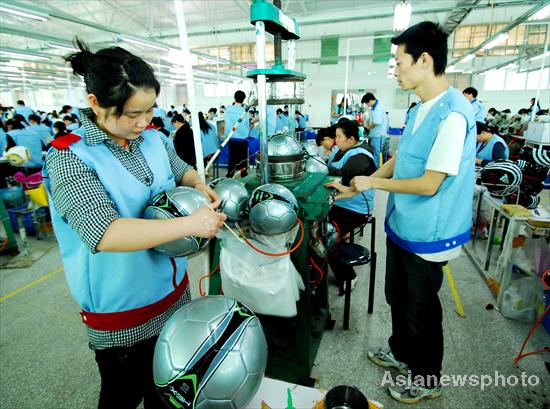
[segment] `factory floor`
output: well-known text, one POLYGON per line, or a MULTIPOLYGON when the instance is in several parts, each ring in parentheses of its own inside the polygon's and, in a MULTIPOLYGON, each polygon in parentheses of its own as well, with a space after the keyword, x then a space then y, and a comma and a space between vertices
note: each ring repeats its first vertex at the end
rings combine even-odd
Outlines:
MULTIPOLYGON (((41 408, 46 409, 96 408, 99 389, 99 377, 93 353, 87 346, 87 336, 79 315, 79 309, 69 293, 63 272, 58 246, 53 238, 38 240, 30 238, 28 242, 29 255, 0 256, 0 408, 13 409, 41 408)), ((494 377, 497 371, 499 386, 457 386, 444 387, 442 398, 420 402, 419 407, 426 408, 550 408, 550 379, 548 371, 550 356, 543 354, 528 356, 515 365, 513 361, 532 325, 504 318, 497 310, 487 307, 495 304, 495 299, 468 257, 464 254, 450 264, 465 312, 465 319, 458 316, 448 280, 444 279, 440 294, 443 310, 445 345, 443 373, 451 376, 468 375, 494 377), (514 386, 501 386, 506 381, 513 383, 514 379, 520 383, 514 386), (522 376, 528 386, 521 386, 522 376)), ((352 293, 350 328, 347 332, 342 329, 343 301, 334 285, 330 285, 330 305, 332 317, 336 320, 335 328, 324 333, 311 375, 316 381, 316 387, 328 389, 339 384, 355 385, 370 399, 375 399, 387 408, 406 407, 388 396, 383 380, 390 381, 384 370, 367 360, 367 350, 386 345, 391 329, 390 310, 384 299, 385 239, 383 228, 386 194, 377 191, 376 200, 378 269, 376 279, 374 314, 366 315, 366 304, 368 289, 368 265, 359 268, 359 279, 352 293)), ((193 295, 198 296, 197 279, 205 273, 204 260, 199 256, 191 260, 189 269, 193 295)), ((526 351, 540 349, 550 344, 548 335, 540 325, 528 341, 526 351)), ((358 243, 369 244, 369 228, 358 243)), ((391 372, 394 381, 397 373, 391 372)))

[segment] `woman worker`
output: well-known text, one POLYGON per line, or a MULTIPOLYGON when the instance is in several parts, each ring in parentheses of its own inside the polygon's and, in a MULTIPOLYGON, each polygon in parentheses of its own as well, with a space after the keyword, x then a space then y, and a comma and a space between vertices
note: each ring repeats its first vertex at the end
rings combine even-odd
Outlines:
POLYGON ((163 325, 173 312, 190 300, 185 258, 172 258, 152 249, 157 246, 186 236, 213 237, 222 225, 226 215, 203 207, 189 216, 163 220, 143 220, 142 215, 147 202, 155 195, 180 184, 200 190, 213 201, 211 208, 219 207, 218 197, 199 177, 160 137, 156 130, 146 128, 152 117, 160 86, 150 66, 141 59, 119 47, 106 48, 92 54, 85 44, 77 40, 76 44, 80 50, 65 59, 71 63, 74 73, 84 78, 90 107, 81 110, 82 127, 78 131, 55 139, 46 157, 44 176, 49 195, 53 225, 60 248, 69 288, 82 310, 81 315, 89 336, 89 347, 94 350, 101 378, 99 408, 135 408, 144 400, 145 408, 163 408, 153 382, 152 365, 155 342, 163 325))
POLYGON ((508 159, 509 155, 509 149, 504 140, 497 134, 491 131, 489 127, 484 123, 476 121, 477 135, 476 164, 483 167, 490 162, 500 159, 508 159))

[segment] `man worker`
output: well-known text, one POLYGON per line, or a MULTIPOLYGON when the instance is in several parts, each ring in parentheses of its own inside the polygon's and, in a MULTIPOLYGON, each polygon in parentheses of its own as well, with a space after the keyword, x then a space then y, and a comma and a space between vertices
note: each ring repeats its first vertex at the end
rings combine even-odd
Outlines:
POLYGON ((369 143, 374 149, 374 156, 376 165, 380 167, 380 155, 387 131, 388 125, 388 119, 384 105, 377 99, 373 93, 367 92, 362 98, 361 103, 368 105, 370 111, 369 120, 365 127, 370 130, 369 137, 369 143))

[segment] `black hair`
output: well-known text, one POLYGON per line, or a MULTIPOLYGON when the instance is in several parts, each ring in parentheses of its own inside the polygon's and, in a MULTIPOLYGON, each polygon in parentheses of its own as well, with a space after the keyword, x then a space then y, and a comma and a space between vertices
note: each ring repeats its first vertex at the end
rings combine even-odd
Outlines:
POLYGON ((283 112, 284 111, 280 108, 279 107, 276 111, 277 116, 278 114, 282 114, 283 112))
POLYGON ((340 129, 342 130, 344 134, 348 139, 352 137, 357 141, 359 141, 359 128, 356 121, 347 120, 347 121, 340 122, 336 124, 335 129, 340 129))
POLYGON ((151 124, 161 129, 165 128, 164 127, 164 123, 162 119, 163 118, 157 117, 153 117, 151 120, 151 124))
POLYGON ((497 108, 492 107, 490 108, 489 108, 488 112, 489 114, 494 115, 498 113, 499 112, 495 109, 497 108))
POLYGON ((11 126, 13 131, 14 130, 25 129, 25 127, 22 122, 14 118, 6 120, 6 128, 9 126, 11 126))
POLYGON ((361 101, 362 105, 363 103, 367 103, 372 100, 376 100, 376 99, 373 93, 368 92, 362 97, 361 101))
POLYGON ((31 120, 39 124, 41 123, 41 119, 38 115, 34 114, 30 114, 28 118, 29 122, 31 120))
POLYGON ((397 45, 404 45, 406 54, 411 54, 414 64, 424 51, 432 57, 434 64, 434 75, 439 76, 444 74, 447 63, 448 48, 447 43, 448 33, 442 29, 441 25, 428 21, 424 21, 413 26, 391 39, 392 44, 397 45))
POLYGON ((217 113, 217 109, 215 108, 210 108, 208 111, 208 113, 213 112, 215 114, 217 113))
POLYGON ((69 115, 65 115, 62 119, 63 121, 67 120, 73 122, 74 122, 72 117, 69 115))
POLYGON ((28 123, 24 116, 20 114, 16 114, 13 116, 13 120, 22 124, 24 124, 28 125, 28 123))
POLYGON ((19 105, 25 105, 25 102, 22 100, 18 100, 17 103, 19 105))
POLYGON ((47 126, 50 127, 51 127, 52 123, 53 122, 49 119, 47 118, 43 120, 42 123, 47 126))
POLYGON ((72 110, 72 106, 70 105, 63 105, 61 112, 63 113, 67 113, 67 111, 72 110))
POLYGON ((172 118, 171 122, 173 123, 178 122, 184 123, 186 122, 184 118, 183 119, 183 115, 179 114, 175 114, 172 118))
POLYGON ((64 59, 70 62, 75 75, 83 76, 87 92, 95 95, 100 106, 104 108, 116 107, 116 116, 121 116, 126 102, 135 92, 137 88, 153 88, 158 97, 160 90, 160 84, 154 75, 153 69, 140 58, 119 47, 104 48, 95 53, 91 52, 85 43, 76 37, 75 44, 81 51, 69 55, 64 59))
POLYGON ((476 122, 477 134, 478 135, 479 135, 483 132, 492 132, 488 125, 485 124, 485 123, 478 121, 476 122))
POLYGON ((340 117, 337 122, 337 124, 344 122, 350 121, 350 119, 344 116, 342 117, 340 117))
POLYGON ((199 121, 199 126, 201 131, 205 133, 207 133, 212 127, 205 119, 202 112, 200 112, 198 113, 199 121))
POLYGON ((316 142, 317 146, 321 146, 321 144, 324 138, 326 137, 334 139, 329 133, 329 132, 328 128, 322 128, 320 129, 319 129, 316 135, 316 142))
POLYGON ((56 121, 58 122, 55 122, 53 127, 56 128, 57 128, 58 132, 59 132, 67 130, 65 125, 64 122, 60 121, 56 121))
POLYGON ((175 114, 171 111, 168 111, 167 113, 167 117, 170 118, 175 114))
POLYGON ((463 90, 463 94, 468 94, 473 95, 474 98, 477 98, 478 93, 477 89, 476 89, 472 87, 468 87, 463 90))
POLYGON ((239 103, 243 103, 246 97, 246 95, 243 91, 239 90, 235 92, 234 97, 235 102, 239 103))
POLYGON ((511 110, 508 108, 505 109, 500 112, 505 113, 511 113, 511 110))
POLYGON ((302 115, 301 112, 297 110, 295 111, 295 115, 298 115, 303 117, 303 113, 302 115))

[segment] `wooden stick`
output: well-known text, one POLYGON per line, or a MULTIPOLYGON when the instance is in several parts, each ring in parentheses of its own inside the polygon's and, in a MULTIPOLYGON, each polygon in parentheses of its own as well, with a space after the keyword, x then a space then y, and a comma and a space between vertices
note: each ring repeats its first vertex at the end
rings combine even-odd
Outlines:
MULTIPOLYGON (((233 229, 231 229, 224 221, 223 224, 239 241, 239 242, 244 243, 244 241, 235 233, 233 229)), ((206 204, 206 205, 212 212, 217 213, 217 211, 212 208, 209 204, 206 204)))

